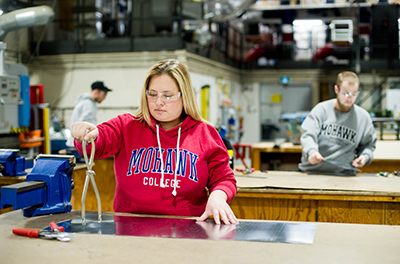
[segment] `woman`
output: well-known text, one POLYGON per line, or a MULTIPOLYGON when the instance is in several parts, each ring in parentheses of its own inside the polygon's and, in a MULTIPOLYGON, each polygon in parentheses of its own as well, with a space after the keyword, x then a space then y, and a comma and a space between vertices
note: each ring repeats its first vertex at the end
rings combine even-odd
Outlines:
POLYGON ((209 216, 213 216, 216 224, 220 224, 220 219, 226 224, 236 224, 238 221, 228 204, 233 198, 236 192, 236 182, 233 172, 229 166, 229 155, 216 129, 203 120, 198 109, 193 88, 188 70, 183 64, 176 60, 164 60, 155 64, 150 70, 146 78, 141 97, 141 105, 134 115, 124 114, 96 126, 86 122, 79 122, 72 125, 71 133, 75 140, 75 148, 82 154, 82 141, 95 139, 95 158, 105 158, 114 154, 116 182, 114 205, 114 211, 119 212, 189 216, 198 216, 197 221, 205 221, 209 216))

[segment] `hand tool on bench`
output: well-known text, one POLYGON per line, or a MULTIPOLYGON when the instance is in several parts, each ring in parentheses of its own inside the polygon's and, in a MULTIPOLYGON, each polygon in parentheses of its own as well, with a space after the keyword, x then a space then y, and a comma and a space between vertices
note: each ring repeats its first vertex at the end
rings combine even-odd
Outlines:
POLYGON ((89 183, 90 180, 92 182, 96 197, 98 205, 98 221, 100 224, 102 219, 101 214, 101 202, 100 197, 94 177, 95 172, 92 169, 94 158, 95 150, 95 146, 93 138, 92 138, 90 143, 91 143, 92 148, 91 149, 90 159, 88 160, 87 152, 86 150, 86 146, 87 142, 84 140, 82 143, 82 148, 86 165, 87 165, 86 177, 83 190, 81 201, 81 211, 82 225, 86 225, 85 206, 85 201, 89 183))
POLYGON ((236 171, 242 172, 242 174, 247 175, 245 174, 249 174, 255 171, 255 168, 243 168, 245 169, 241 168, 236 168, 236 171))
POLYGON ((64 227, 59 227, 55 222, 51 222, 50 225, 51 231, 39 230, 28 229, 20 228, 16 228, 12 229, 12 232, 17 235, 26 236, 33 238, 56 239, 63 242, 67 242, 71 240, 71 238, 74 238, 75 236, 69 233, 65 233, 64 231, 64 227))

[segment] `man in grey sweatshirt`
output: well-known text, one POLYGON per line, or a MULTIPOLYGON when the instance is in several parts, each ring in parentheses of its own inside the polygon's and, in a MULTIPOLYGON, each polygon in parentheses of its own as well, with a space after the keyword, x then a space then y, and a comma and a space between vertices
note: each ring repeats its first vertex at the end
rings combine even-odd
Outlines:
POLYGON ((372 160, 377 138, 371 117, 367 111, 360 107, 354 104, 359 93, 359 80, 356 74, 352 72, 343 72, 338 75, 335 87, 336 99, 327 100, 316 105, 304 121, 302 127, 301 143, 303 152, 299 169, 303 172, 343 175, 355 175, 355 171, 367 164, 371 163, 372 160))
MULTIPOLYGON (((91 93, 85 93, 79 96, 76 100, 74 109, 71 118, 70 126, 75 122, 84 121, 97 125, 97 108, 96 103, 101 103, 106 97, 108 92, 113 91, 103 84, 105 82, 97 81, 91 84, 91 93)), ((74 147, 73 136, 67 139, 66 145, 69 147, 74 147)))

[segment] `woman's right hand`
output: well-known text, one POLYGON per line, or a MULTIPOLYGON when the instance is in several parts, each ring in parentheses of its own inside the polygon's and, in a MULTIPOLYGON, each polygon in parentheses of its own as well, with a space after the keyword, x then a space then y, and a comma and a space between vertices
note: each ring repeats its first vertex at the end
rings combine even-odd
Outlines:
POLYGON ((71 136, 79 142, 81 142, 84 140, 90 142, 91 139, 95 140, 99 134, 99 132, 96 126, 88 122, 76 122, 71 125, 71 136), (90 130, 89 131, 89 132, 86 131, 90 130))

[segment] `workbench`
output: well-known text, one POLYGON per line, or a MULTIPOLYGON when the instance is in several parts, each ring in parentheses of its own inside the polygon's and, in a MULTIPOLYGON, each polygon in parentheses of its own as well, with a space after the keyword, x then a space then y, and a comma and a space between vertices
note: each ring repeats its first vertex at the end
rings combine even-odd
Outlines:
POLYGON ((382 177, 376 174, 363 173, 356 176, 344 176, 310 175, 301 172, 281 171, 272 171, 264 172, 256 171, 252 174, 244 175, 236 174, 238 190, 236 196, 230 204, 237 217, 244 219, 256 219, 298 221, 323 222, 400 225, 400 178, 392 175, 388 177, 382 177))
MULTIPOLYGON (((354 177, 348 177, 317 175, 309 175, 305 173, 289 171, 273 171, 263 172, 257 171, 247 175, 235 172, 238 188, 237 194, 231 203, 232 208, 239 219, 248 219, 306 221, 375 224, 400 225, 400 177, 381 177, 376 174, 359 174, 354 177)), ((112 212, 115 187, 114 169, 113 158, 102 160, 95 160, 96 182, 100 193, 102 204, 102 210, 112 212)), ((71 203, 76 210, 81 210, 81 198, 86 169, 78 169, 74 171, 73 178, 76 186, 72 193, 71 203)), ((87 210, 97 210, 97 201, 92 186, 89 186, 85 204, 87 210)))
POLYGON ((88 234, 75 234, 75 238, 68 242, 24 237, 12 234, 11 230, 17 227, 21 228, 40 229, 47 227, 51 221, 57 222, 73 219, 80 215, 80 210, 65 214, 42 216, 31 218, 23 218, 21 210, 0 215, 0 254, 2 263, 38 263, 42 264, 53 263, 61 264, 68 263, 163 263, 167 264, 188 263, 303 263, 311 264, 316 263, 328 264, 333 263, 381 263, 390 264, 399 263, 400 253, 398 249, 398 240, 400 236, 400 226, 317 223, 314 241, 312 245, 263 242, 253 242, 222 240, 188 239, 88 234))
MULTIPOLYGON (((252 151, 251 149, 252 157, 252 167, 258 170, 286 170, 297 171, 300 161, 302 153, 302 145, 295 145, 290 142, 282 143, 279 148, 274 147, 274 142, 259 142, 261 143, 252 144, 252 151)), ((386 141, 378 140, 376 146, 372 163, 360 169, 365 173, 376 173, 383 171, 391 172, 400 170, 400 141, 386 141)))
POLYGON ((290 170, 294 171, 298 170, 298 164, 300 160, 302 153, 302 145, 295 145, 290 142, 286 142, 282 143, 279 147, 275 147, 275 142, 259 142, 261 143, 252 144, 251 150, 251 154, 252 168, 255 168, 257 170, 290 170))
MULTIPOLYGON (((295 221, 324 222, 374 224, 395 225, 400 225, 400 177, 389 176, 388 178, 379 176, 375 174, 359 174, 353 177, 318 175, 309 175, 305 173, 290 171, 270 171, 264 172, 256 171, 245 176, 239 172, 235 172, 238 188, 237 193, 230 205, 237 216, 242 219, 274 220, 295 221)), ((102 211, 113 212, 113 203, 115 191, 114 161, 111 157, 103 160, 96 160, 93 169, 96 173, 95 177, 102 204, 102 211)), ((78 166, 73 173, 75 187, 72 191, 71 203, 73 210, 80 210, 82 191, 84 185, 86 166, 78 166)), ((93 188, 90 183, 85 202, 86 210, 97 211, 97 202, 93 188)))

